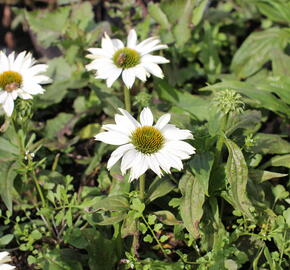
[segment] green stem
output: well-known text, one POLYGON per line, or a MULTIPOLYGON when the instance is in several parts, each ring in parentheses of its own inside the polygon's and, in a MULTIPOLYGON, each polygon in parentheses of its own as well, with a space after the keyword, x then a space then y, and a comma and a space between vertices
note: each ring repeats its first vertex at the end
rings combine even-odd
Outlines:
POLYGON ((36 174, 34 170, 32 170, 32 177, 34 181, 38 192, 42 202, 43 207, 46 207, 46 202, 40 186, 37 179, 36 174))
POLYGON ((151 233, 153 237, 157 243, 165 257, 168 259, 168 256, 165 251, 160 242, 156 236, 154 231, 152 229, 143 215, 142 214, 142 218, 147 227, 151 233))
POLYGON ((125 86, 123 88, 124 90, 124 94, 125 108, 130 114, 131 112, 131 105, 130 94, 130 90, 125 86))
POLYGON ((140 176, 139 179, 139 188, 140 200, 143 201, 144 201, 145 193, 145 174, 144 174, 140 176))

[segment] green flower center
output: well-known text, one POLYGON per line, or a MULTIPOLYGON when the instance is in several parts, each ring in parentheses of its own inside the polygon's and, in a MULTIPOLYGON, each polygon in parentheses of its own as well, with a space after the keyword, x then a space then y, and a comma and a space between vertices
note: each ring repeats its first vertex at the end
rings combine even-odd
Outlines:
POLYGON ((163 145, 165 140, 162 134, 157 128, 150 126, 142 126, 144 127, 139 127, 132 133, 131 138, 131 142, 135 147, 138 151, 144 154, 151 154, 155 153, 161 149, 163 145))
POLYGON ((115 52, 115 53, 113 56, 113 61, 116 66, 120 68, 127 69, 135 66, 139 64, 140 62, 140 54, 135 50, 128 48, 122 48, 115 52))
POLYGON ((21 74, 17 73, 19 72, 11 71, 6 71, 0 74, 0 89, 7 90, 5 91, 11 92, 17 89, 21 86, 23 80, 21 74))

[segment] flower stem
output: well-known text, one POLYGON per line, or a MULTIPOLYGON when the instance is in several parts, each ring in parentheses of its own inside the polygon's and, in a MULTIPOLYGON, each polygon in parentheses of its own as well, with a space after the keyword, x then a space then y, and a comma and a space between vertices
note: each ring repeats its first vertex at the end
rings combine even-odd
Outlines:
POLYGON ((131 112, 131 103, 130 96, 130 92, 129 87, 128 89, 125 85, 123 88, 124 90, 124 94, 125 108, 130 114, 131 112))
POLYGON ((144 174, 140 176, 139 181, 139 188, 140 200, 143 201, 144 201, 145 193, 145 174, 144 174))
POLYGON ((34 181, 38 192, 42 202, 42 206, 45 207, 46 207, 46 202, 44 198, 44 196, 42 192, 41 188, 38 182, 38 180, 36 176, 36 174, 33 168, 32 173, 32 177, 34 181))

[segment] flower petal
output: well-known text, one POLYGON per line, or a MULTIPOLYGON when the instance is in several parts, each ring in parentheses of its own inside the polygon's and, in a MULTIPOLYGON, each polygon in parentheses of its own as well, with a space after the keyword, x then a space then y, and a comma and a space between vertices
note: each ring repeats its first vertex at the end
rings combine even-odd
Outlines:
POLYGON ((148 165, 150 169, 160 177, 163 175, 159 165, 159 163, 155 155, 153 154, 151 155, 146 155, 145 157, 148 165))
POLYGON ((167 113, 168 114, 165 114, 160 117, 155 125, 156 128, 160 130, 167 125, 171 118, 171 114, 167 113))
POLYGON ((126 144, 119 147, 114 151, 112 153, 109 160, 108 159, 107 168, 110 170, 113 166, 126 152, 132 149, 134 149, 134 146, 131 144, 126 144))
POLYGON ((1 104, 6 100, 7 96, 7 92, 5 91, 0 91, 0 104, 1 104))
POLYGON ((8 94, 5 101, 4 101, 2 105, 3 107, 3 109, 7 115, 8 116, 10 117, 12 115, 14 107, 14 103, 12 95, 8 94))
POLYGON ((122 71, 122 69, 115 67, 116 68, 112 68, 110 72, 109 76, 106 82, 108 88, 109 86, 109 89, 116 80, 117 80, 120 75, 122 71))
POLYGON ((155 55, 147 54, 143 56, 142 55, 141 62, 155 63, 158 64, 162 64, 169 63, 170 61, 164 57, 155 55))
POLYGON ((142 126, 152 126, 153 124, 153 115, 151 111, 148 107, 147 107, 143 109, 140 115, 140 121, 142 126))
POLYGON ((119 108, 119 110, 124 116, 128 118, 135 127, 136 128, 141 126, 139 122, 133 117, 132 118, 131 114, 126 111, 126 110, 119 108))
POLYGON ((162 71, 158 65, 154 63, 142 63, 143 67, 150 73, 159 78, 163 78, 164 76, 162 71))
POLYGON ((133 29, 132 28, 129 32, 127 40, 127 47, 130 48, 135 48, 137 43, 137 35, 135 30, 133 29))
POLYGON ((188 130, 180 129, 175 126, 176 125, 167 124, 167 125, 163 127, 161 131, 164 137, 168 140, 178 140, 193 139, 193 137, 190 131, 188 130))
POLYGON ((121 163, 121 169, 122 175, 124 175, 128 169, 132 167, 133 161, 135 160, 138 153, 135 148, 126 152, 123 156, 121 163))
POLYGON ((108 144, 117 145, 121 145, 125 144, 129 142, 129 137, 124 135, 124 134, 117 132, 111 131, 107 131, 109 132, 102 132, 96 135, 95 138, 95 139, 103 142, 108 144))
POLYGON ((133 86, 135 79, 135 77, 134 68, 131 68, 123 70, 122 74, 122 78, 127 88, 131 88, 133 86))

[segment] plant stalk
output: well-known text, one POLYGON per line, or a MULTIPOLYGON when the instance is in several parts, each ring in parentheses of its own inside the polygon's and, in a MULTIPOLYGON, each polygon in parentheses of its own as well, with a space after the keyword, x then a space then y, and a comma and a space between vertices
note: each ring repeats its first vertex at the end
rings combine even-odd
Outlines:
POLYGON ((143 201, 144 201, 145 193, 145 174, 144 174, 140 176, 139 179, 139 188, 140 200, 143 201))
POLYGON ((128 88, 125 86, 123 86, 124 92, 124 96, 125 108, 130 114, 131 112, 131 103, 130 96, 130 92, 129 88, 128 88))

